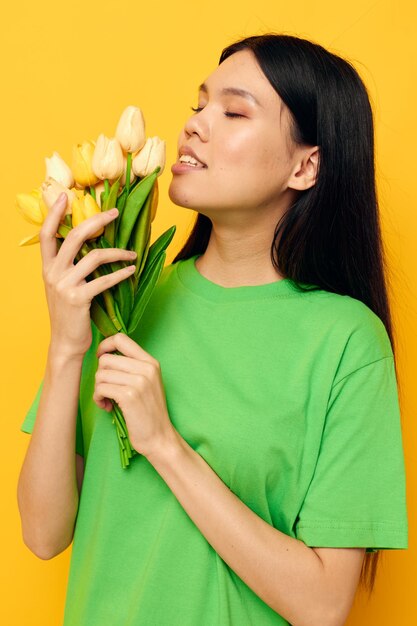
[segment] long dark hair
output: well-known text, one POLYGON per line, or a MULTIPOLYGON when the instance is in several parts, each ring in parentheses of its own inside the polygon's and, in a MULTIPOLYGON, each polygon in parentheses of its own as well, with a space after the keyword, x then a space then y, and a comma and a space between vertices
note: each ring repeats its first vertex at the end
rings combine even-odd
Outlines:
MULTIPOLYGON (((381 235, 375 176, 373 115, 366 87, 352 64, 315 43, 295 36, 273 33, 269 33, 241 39, 223 49, 219 64, 232 54, 250 48, 267 79, 289 109, 291 140, 297 144, 319 146, 319 165, 316 183, 307 190, 302 191, 277 224, 271 244, 271 262, 282 275, 291 279, 300 290, 318 288, 359 299, 369 307, 384 323, 394 353, 394 339, 387 290, 387 264, 381 235)), ((212 223, 208 217, 199 213, 189 236, 172 263, 205 252, 209 241, 212 223)), ((365 554, 359 583, 373 591, 380 551, 365 554)))

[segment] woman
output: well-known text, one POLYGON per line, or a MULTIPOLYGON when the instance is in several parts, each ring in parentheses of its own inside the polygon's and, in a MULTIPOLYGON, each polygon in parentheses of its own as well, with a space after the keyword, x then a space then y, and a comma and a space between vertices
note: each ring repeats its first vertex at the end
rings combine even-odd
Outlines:
POLYGON ((45 376, 21 429, 33 433, 18 485, 24 541, 40 558, 52 558, 73 542, 64 624, 82 626, 203 626, 301 624, 327 626, 345 623, 360 578, 372 588, 379 550, 408 548, 404 465, 394 357, 374 180, 372 112, 364 85, 351 65, 313 42, 285 35, 271 34, 245 38, 223 50, 219 65, 200 88, 200 100, 179 138, 179 152, 196 158, 188 165, 174 165, 169 194, 173 203, 198 211, 195 227, 173 263, 165 267, 134 338, 120 334, 104 339, 89 321, 89 305, 93 296, 126 277, 126 269, 86 283, 84 279, 101 263, 129 257, 124 251, 108 249, 86 255, 75 267, 72 262, 85 238, 113 216, 100 214, 75 227, 56 253, 55 232, 65 206, 57 203, 41 230, 41 245, 52 330, 45 376), (121 406, 134 448, 140 453, 126 472, 121 469, 113 425, 106 414, 111 398, 121 406))

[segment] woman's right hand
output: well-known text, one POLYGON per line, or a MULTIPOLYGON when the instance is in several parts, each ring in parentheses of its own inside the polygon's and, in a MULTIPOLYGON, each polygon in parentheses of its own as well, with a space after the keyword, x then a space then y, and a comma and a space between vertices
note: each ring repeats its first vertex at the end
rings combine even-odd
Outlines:
POLYGON ((90 316, 91 300, 98 294, 128 277, 133 272, 124 268, 87 282, 86 278, 101 264, 119 261, 134 261, 136 254, 126 250, 115 248, 93 249, 74 265, 74 260, 87 238, 118 216, 106 211, 91 216, 70 231, 58 251, 56 234, 68 200, 64 192, 58 198, 46 216, 39 235, 42 259, 42 276, 44 281, 51 326, 51 345, 65 355, 83 356, 90 346, 92 338, 90 316))

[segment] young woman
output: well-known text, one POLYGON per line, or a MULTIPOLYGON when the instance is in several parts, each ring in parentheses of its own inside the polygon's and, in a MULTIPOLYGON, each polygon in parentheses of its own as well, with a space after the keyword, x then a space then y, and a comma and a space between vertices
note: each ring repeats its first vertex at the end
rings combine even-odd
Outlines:
POLYGON ((65 205, 57 203, 41 230, 43 269, 51 321, 51 338, 45 376, 21 429, 33 433, 21 473, 18 494, 25 544, 41 558, 51 558, 73 543, 64 626, 248 626, 252 625, 339 626, 346 621, 359 580, 372 589, 380 550, 408 548, 404 462, 393 344, 375 186, 372 112, 364 84, 350 63, 305 39, 273 33, 244 39, 224 49, 217 69, 200 85, 198 105, 178 138, 179 160, 172 168, 171 201, 198 213, 194 228, 175 260, 164 269, 134 338, 121 334, 103 339, 88 316, 93 296, 126 277, 125 269, 87 283, 84 279, 101 263, 129 257, 125 250, 94 250, 74 266, 72 262, 86 237, 113 216, 96 215, 73 229, 57 253, 55 233, 65 205), (114 428, 108 413, 111 398, 121 406, 133 445, 139 453, 126 471, 121 469, 114 428))

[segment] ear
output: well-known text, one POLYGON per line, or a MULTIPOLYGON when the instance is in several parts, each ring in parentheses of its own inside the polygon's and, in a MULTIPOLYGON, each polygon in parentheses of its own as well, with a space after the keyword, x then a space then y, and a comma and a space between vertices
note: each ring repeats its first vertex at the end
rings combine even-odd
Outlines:
POLYGON ((313 186, 317 180, 319 153, 319 146, 315 146, 303 150, 301 153, 301 159, 297 162, 293 171, 288 180, 288 187, 302 191, 307 189, 313 186))

